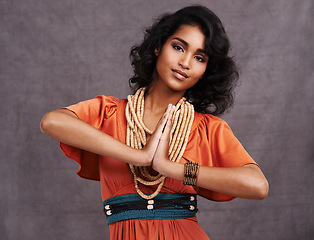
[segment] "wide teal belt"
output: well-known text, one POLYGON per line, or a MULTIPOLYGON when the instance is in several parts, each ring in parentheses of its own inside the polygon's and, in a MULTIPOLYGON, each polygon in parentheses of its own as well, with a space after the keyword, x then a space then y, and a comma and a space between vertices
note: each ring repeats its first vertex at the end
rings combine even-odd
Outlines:
POLYGON ((106 215, 109 224, 119 221, 133 219, 183 219, 193 217, 195 216, 198 210, 197 207, 197 198, 195 194, 187 194, 165 193, 159 193, 154 199, 148 200, 144 199, 137 194, 132 194, 122 195, 114 197, 108 199, 103 202, 103 209, 106 215))

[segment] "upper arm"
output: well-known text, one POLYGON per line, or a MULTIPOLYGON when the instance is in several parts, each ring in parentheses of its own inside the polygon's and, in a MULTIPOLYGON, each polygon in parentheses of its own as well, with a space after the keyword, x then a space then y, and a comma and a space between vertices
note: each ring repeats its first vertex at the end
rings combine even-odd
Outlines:
POLYGON ((66 108, 63 108, 55 110, 55 112, 58 112, 67 114, 77 118, 79 118, 76 114, 76 113, 66 108))
POLYGON ((43 133, 46 133, 48 128, 50 128, 53 124, 54 123, 59 120, 61 116, 65 116, 62 114, 65 114, 72 117, 77 118, 79 117, 76 114, 70 110, 63 108, 61 109, 59 109, 46 113, 43 117, 40 124, 40 128, 43 133))
POLYGON ((244 165, 241 167, 251 168, 252 169, 259 170, 260 172, 260 168, 257 164, 253 163, 249 163, 244 165))

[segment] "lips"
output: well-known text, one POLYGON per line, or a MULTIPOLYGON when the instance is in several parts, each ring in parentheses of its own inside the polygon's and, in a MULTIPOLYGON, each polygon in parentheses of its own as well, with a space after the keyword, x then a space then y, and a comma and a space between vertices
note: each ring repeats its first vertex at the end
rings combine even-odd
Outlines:
POLYGON ((184 80, 189 77, 188 76, 185 72, 184 72, 180 70, 176 69, 172 69, 173 75, 180 80, 184 80))

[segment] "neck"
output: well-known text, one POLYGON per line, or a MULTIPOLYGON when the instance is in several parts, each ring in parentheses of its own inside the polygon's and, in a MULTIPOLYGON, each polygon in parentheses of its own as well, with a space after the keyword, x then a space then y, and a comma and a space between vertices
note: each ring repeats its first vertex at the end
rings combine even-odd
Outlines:
POLYGON ((160 86, 153 85, 149 90, 145 97, 145 109, 149 110, 157 115, 161 112, 164 112, 167 107, 169 104, 176 105, 181 98, 183 97, 184 93, 185 92, 176 92, 171 90, 171 89, 160 86))

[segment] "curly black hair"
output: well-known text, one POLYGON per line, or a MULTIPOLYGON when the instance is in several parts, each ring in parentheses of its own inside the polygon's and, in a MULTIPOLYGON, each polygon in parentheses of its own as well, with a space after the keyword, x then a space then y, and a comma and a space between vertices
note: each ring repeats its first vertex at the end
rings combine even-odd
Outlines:
POLYGON ((194 106, 196 111, 202 113, 209 113, 215 115, 219 115, 223 113, 233 105, 234 99, 234 95, 233 91, 239 76, 238 69, 233 59, 229 54, 230 48, 230 42, 220 19, 210 10, 204 6, 196 5, 183 8, 172 14, 168 14, 164 15, 153 24, 150 28, 146 29, 144 39, 141 44, 133 46, 130 53, 131 65, 133 66, 134 74, 129 80, 130 85, 134 91, 142 87, 150 87, 152 82, 157 60, 154 50, 163 48, 162 47, 169 37, 176 33, 182 25, 188 25, 199 26, 205 37, 205 50, 209 58, 206 70, 202 78, 192 87, 186 91, 185 96, 194 106))

